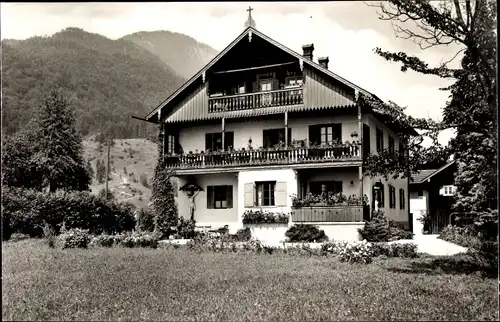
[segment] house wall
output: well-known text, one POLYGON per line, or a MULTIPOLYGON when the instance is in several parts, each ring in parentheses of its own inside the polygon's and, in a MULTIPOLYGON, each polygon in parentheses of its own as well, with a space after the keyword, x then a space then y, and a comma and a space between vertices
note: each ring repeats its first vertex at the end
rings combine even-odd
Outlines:
MULTIPOLYGON (((384 207, 379 209, 385 212, 385 215, 389 218, 402 225, 406 228, 410 227, 409 218, 410 209, 408 194, 409 194, 408 183, 408 178, 402 179, 401 178, 395 179, 390 178, 386 181, 382 176, 368 177, 365 176, 363 180, 363 193, 367 195, 371 206, 372 202, 372 188, 375 183, 381 181, 384 186, 384 207), (389 208, 389 184, 394 186, 396 190, 396 208, 389 208), (403 189, 405 193, 405 209, 400 209, 399 189, 403 189)), ((385 125, 378 120, 371 114, 364 114, 362 117, 362 122, 370 127, 370 149, 371 153, 376 154, 376 129, 377 127, 383 131, 384 148, 388 148, 389 142, 389 134, 394 138, 395 150, 399 150, 399 138, 395 132, 391 130, 385 125)))
MULTIPOLYGON (((239 199, 235 196, 238 196, 238 179, 235 173, 222 173, 220 174, 207 174, 194 176, 195 183, 205 190, 204 191, 200 191, 195 198, 195 202, 196 208, 194 214, 196 224, 201 226, 208 225, 222 227, 225 225, 233 226, 238 223, 239 219, 238 215, 239 203, 238 205, 239 199), (233 185, 233 207, 229 209, 207 209, 207 185, 233 185)), ((177 201, 179 213, 179 217, 182 216, 186 219, 190 218, 188 202, 188 198, 183 191, 179 191, 178 194, 177 201)), ((180 188, 187 183, 187 178, 183 177, 178 178, 180 188)))
POLYGON ((359 196, 359 184, 358 167, 341 167, 343 168, 322 169, 315 172, 300 176, 300 180, 304 183, 307 188, 307 192, 311 191, 310 190, 310 182, 317 181, 342 181, 343 194, 347 196, 354 194, 359 196), (350 181, 354 181, 351 186, 350 181))
MULTIPOLYGON (((284 128, 284 116, 282 120, 276 119, 272 119, 259 121, 241 122, 226 120, 225 127, 225 132, 234 132, 234 149, 248 148, 248 139, 252 138, 252 147, 257 148, 263 146, 263 130, 271 129, 284 128)), ((306 139, 309 140, 309 125, 332 123, 342 123, 342 142, 354 140, 350 137, 352 132, 358 132, 358 123, 356 115, 339 115, 328 117, 313 117, 297 119, 289 118, 288 123, 288 127, 292 129, 290 141, 295 139, 300 140, 306 139)), ((179 135, 179 141, 185 153, 192 151, 192 152, 205 150, 205 133, 222 132, 222 123, 218 124, 195 125, 181 129, 179 135)))

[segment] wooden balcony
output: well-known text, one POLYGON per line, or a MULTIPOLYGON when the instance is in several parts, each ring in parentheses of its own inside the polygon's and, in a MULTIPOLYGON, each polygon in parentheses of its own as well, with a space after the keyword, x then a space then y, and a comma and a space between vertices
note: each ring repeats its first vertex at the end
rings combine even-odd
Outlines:
POLYGON ((359 205, 341 205, 337 206, 322 206, 300 207, 292 208, 292 223, 311 222, 361 222, 367 218, 367 211, 369 211, 368 207, 359 205))
POLYGON ((228 96, 212 97, 209 98, 209 102, 208 109, 209 113, 244 110, 278 106, 282 106, 303 104, 303 88, 299 87, 295 88, 272 91, 242 94, 228 96))
POLYGON ((235 151, 227 151, 207 153, 172 155, 165 156, 165 163, 167 168, 178 169, 199 169, 229 167, 251 166, 274 165, 308 164, 347 161, 360 161, 360 144, 337 144, 339 145, 324 147, 308 147, 253 150, 235 151))

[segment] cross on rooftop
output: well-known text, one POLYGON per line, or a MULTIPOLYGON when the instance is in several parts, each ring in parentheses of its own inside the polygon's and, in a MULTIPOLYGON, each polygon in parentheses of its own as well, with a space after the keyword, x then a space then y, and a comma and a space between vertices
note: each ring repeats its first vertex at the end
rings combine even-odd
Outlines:
POLYGON ((256 28, 256 24, 251 15, 251 11, 255 10, 250 6, 245 10, 249 13, 247 21, 245 23, 245 28, 249 27, 250 26, 254 28, 256 28))

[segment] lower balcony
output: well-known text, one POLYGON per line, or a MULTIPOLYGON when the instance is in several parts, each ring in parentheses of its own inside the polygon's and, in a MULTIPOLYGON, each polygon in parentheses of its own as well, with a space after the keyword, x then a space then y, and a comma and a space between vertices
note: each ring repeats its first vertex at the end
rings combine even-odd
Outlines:
POLYGON ((314 222, 362 222, 365 218, 366 220, 369 213, 369 209, 367 206, 359 205, 337 205, 333 206, 319 206, 297 207, 292 207, 292 223, 298 223, 305 222, 309 223, 314 222))
POLYGON ((277 148, 269 149, 230 151, 213 152, 205 153, 195 153, 175 155, 168 155, 164 157, 166 167, 173 169, 199 169, 249 166, 282 165, 305 164, 326 163, 348 161, 361 161, 359 144, 339 144, 334 146, 322 147, 277 148))

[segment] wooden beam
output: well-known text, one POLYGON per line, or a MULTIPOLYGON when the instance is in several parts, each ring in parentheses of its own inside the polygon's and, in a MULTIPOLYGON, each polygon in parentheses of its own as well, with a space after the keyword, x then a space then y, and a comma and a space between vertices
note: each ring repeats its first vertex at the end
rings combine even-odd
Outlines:
POLYGON ((159 122, 150 121, 144 118, 142 118, 135 116, 130 116, 130 118, 139 120, 155 124, 158 124, 159 122))
POLYGON ((288 62, 286 63, 276 64, 261 66, 238 69, 223 71, 214 72, 214 74, 221 74, 238 72, 245 71, 255 70, 259 69, 263 69, 267 68, 276 67, 294 64, 297 62, 288 62))

